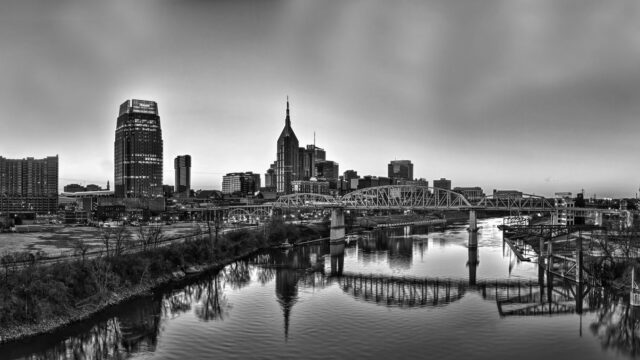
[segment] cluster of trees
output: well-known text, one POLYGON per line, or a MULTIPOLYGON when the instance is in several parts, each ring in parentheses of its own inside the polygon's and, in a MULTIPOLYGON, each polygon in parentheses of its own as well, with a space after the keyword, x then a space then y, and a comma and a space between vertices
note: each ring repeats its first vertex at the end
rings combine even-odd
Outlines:
POLYGON ((616 288, 628 288, 631 283, 631 272, 635 269, 640 269, 640 260, 637 256, 640 251, 640 227, 637 223, 632 226, 624 228, 618 230, 614 229, 610 229, 599 235, 595 234, 595 241, 590 241, 589 244, 593 250, 599 251, 600 256, 589 260, 593 275, 602 285, 610 285, 616 288))
POLYGON ((53 319, 67 318, 79 310, 93 310, 104 304, 112 295, 170 274, 175 271, 192 265, 210 263, 222 263, 253 250, 281 243, 285 239, 294 240, 322 236, 318 230, 302 230, 297 226, 275 221, 264 231, 238 231, 225 234, 213 234, 211 229, 200 230, 200 235, 189 238, 183 242, 160 247, 159 243, 163 240, 162 232, 154 228, 140 229, 136 240, 118 227, 103 233, 104 253, 97 257, 86 257, 87 247, 80 242, 76 243, 76 251, 81 255, 77 260, 50 264, 41 264, 37 256, 31 257, 27 266, 15 267, 16 256, 28 256, 24 254, 6 254, 1 257, 4 273, 0 278, 0 323, 5 330, 27 324, 34 324, 53 319), (137 251, 131 250, 134 245, 137 251))

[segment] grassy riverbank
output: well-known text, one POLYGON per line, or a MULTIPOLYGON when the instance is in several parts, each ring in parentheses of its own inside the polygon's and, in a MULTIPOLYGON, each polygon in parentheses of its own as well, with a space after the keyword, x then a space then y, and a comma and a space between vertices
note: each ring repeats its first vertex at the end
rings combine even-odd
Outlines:
POLYGON ((0 279, 0 342, 8 342, 39 334, 47 333, 74 322, 89 318, 94 314, 112 305, 145 293, 159 286, 174 281, 173 272, 195 265, 203 265, 207 269, 216 269, 259 249, 279 244, 285 239, 300 241, 326 236, 326 229, 313 227, 291 225, 276 221, 263 231, 239 231, 218 236, 205 234, 183 242, 161 247, 150 246, 140 252, 106 256, 90 259, 83 259, 46 265, 36 263, 24 268, 3 267, 0 279))

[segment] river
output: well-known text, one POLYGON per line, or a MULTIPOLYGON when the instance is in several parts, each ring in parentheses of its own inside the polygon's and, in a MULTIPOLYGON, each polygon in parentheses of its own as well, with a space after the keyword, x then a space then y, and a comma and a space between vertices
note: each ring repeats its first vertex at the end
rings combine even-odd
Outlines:
POLYGON ((582 289, 557 278, 550 283, 534 262, 519 261, 503 241, 501 232, 496 228, 502 219, 479 220, 478 249, 468 249, 469 234, 465 224, 452 225, 445 230, 430 231, 417 227, 371 232, 345 246, 331 246, 326 242, 280 250, 266 251, 229 265, 219 272, 203 275, 113 308, 88 321, 77 324, 55 333, 23 342, 0 346, 0 359, 104 359, 108 358, 163 359, 259 358, 314 359, 428 358, 439 359, 491 359, 511 357, 517 359, 632 359, 640 345, 640 313, 628 305, 628 298, 617 298, 606 289, 586 286, 582 289))

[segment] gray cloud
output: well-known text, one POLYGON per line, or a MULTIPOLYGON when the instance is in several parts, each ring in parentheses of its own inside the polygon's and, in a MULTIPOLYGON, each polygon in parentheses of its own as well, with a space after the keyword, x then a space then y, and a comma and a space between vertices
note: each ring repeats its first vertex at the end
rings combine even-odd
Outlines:
POLYGON ((640 5, 633 1, 406 1, 388 2, 351 0, 342 2, 298 1, 88 1, 9 1, 0 3, 0 117, 3 126, 20 123, 14 132, 0 131, 0 150, 6 156, 41 156, 60 153, 62 178, 111 178, 112 146, 117 107, 126 97, 150 98, 159 102, 165 138, 165 178, 169 184, 172 178, 171 158, 189 152, 194 158, 194 184, 208 188, 220 183, 219 173, 243 170, 264 171, 275 156, 275 141, 283 124, 285 95, 291 95, 293 125, 302 143, 311 143, 314 129, 329 157, 362 174, 384 175, 387 162, 394 158, 412 158, 418 177, 452 177, 455 185, 480 185, 487 189, 520 187, 534 193, 584 189, 595 192, 634 193, 640 172, 630 167, 638 150, 637 142, 640 87, 637 65, 640 59, 640 5))

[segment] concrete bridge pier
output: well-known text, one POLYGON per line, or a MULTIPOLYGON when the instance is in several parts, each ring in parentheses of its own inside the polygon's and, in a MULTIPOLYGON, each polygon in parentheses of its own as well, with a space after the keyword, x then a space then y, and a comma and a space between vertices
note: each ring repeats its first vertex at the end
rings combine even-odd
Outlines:
POLYGON ((477 248, 478 244, 477 235, 477 231, 470 231, 469 233, 468 244, 468 248, 477 248))
POLYGON ((468 247, 468 260, 467 265, 469 269, 469 286, 476 286, 476 278, 477 268, 479 264, 478 257, 478 251, 477 247, 468 247))
POLYGON ((468 231, 473 232, 477 232, 478 230, 476 214, 476 210, 470 210, 469 213, 469 226, 468 231))
POLYGON ((332 208, 331 211, 330 237, 330 242, 335 243, 344 242, 345 238, 345 227, 344 208, 332 208))

